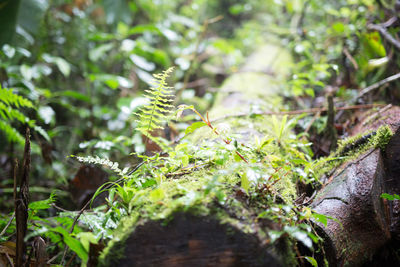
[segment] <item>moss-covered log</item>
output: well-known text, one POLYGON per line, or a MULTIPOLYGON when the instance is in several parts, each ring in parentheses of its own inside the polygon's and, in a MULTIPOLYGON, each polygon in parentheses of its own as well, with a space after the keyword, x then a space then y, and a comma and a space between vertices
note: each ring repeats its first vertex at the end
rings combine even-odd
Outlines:
MULTIPOLYGON (((325 250, 328 254, 330 264, 334 266, 359 266, 371 259, 376 252, 390 240, 393 234, 398 235, 399 231, 399 220, 397 203, 390 203, 385 199, 380 198, 382 193, 400 194, 399 188, 398 171, 400 167, 400 107, 393 107, 382 113, 378 112, 371 114, 361 121, 354 130, 354 134, 363 133, 369 130, 377 131, 376 135, 381 134, 377 128, 388 124, 394 133, 389 141, 384 139, 390 136, 375 137, 380 138, 379 142, 383 142, 383 147, 370 149, 353 159, 345 162, 329 179, 317 196, 312 205, 316 212, 330 216, 337 220, 330 220, 326 226, 319 224, 321 234, 324 238, 325 250)), ((369 139, 374 139, 373 133, 369 139)), ((352 142, 357 143, 362 146, 361 142, 352 142)), ((365 138, 364 143, 369 140, 365 138)))
MULTIPOLYGON (((256 110, 278 110, 282 102, 279 93, 279 86, 288 74, 287 67, 290 63, 290 55, 276 46, 268 45, 259 49, 250 59, 257 61, 246 64, 241 71, 228 78, 220 89, 214 107, 210 112, 210 120, 219 117, 217 128, 223 135, 236 137, 235 147, 229 143, 234 151, 240 150, 246 158, 251 152, 253 157, 262 152, 245 150, 247 145, 261 148, 269 142, 275 143, 262 156, 268 163, 243 164, 241 170, 230 171, 231 167, 237 165, 233 157, 221 159, 222 154, 214 153, 214 160, 192 171, 174 173, 156 187, 138 190, 129 204, 131 214, 124 218, 113 239, 106 248, 99 259, 99 266, 293 266, 305 260, 297 246, 298 241, 310 247, 312 242, 306 234, 312 231, 304 223, 300 228, 295 224, 307 219, 307 209, 297 209, 291 205, 297 196, 295 184, 301 174, 296 168, 301 170, 302 166, 282 164, 278 167, 274 167, 275 162, 281 162, 283 157, 289 157, 288 161, 304 162, 304 154, 285 143, 291 133, 287 128, 286 118, 272 119, 252 115, 256 110), (260 184, 250 185, 252 170, 264 164, 270 166, 260 184), (255 144, 266 135, 272 136, 277 140, 265 140, 255 144), (240 113, 248 116, 229 116, 240 113)), ((338 174, 334 174, 315 199, 312 207, 319 213, 337 218, 328 222, 326 227, 317 223, 320 235, 325 238, 325 257, 333 267, 342 264, 360 265, 390 239, 390 231, 397 226, 398 209, 392 208, 392 222, 388 216, 388 207, 380 197, 380 193, 389 192, 388 172, 385 167, 397 168, 398 150, 387 149, 383 156, 380 150, 370 148, 381 146, 388 141, 389 128, 381 128, 377 134, 371 134, 360 147, 342 146, 334 156, 336 163, 344 154, 355 153, 340 168, 338 174)), ((212 139, 213 132, 204 127, 195 131, 189 138, 201 148, 201 141, 206 139, 206 145, 222 141, 212 139)), ((390 142, 399 138, 397 132, 390 142)), ((352 142, 359 143, 354 138, 352 142)))
MULTIPOLYGON (((251 203, 247 193, 240 187, 241 179, 238 175, 228 172, 217 177, 216 173, 224 168, 213 163, 211 165, 191 173, 170 177, 156 189, 142 190, 136 201, 131 201, 130 205, 136 205, 133 213, 121 224, 118 237, 114 239, 104 251, 99 260, 100 266, 279 266, 295 265, 295 255, 291 241, 284 236, 272 244, 268 231, 282 228, 267 217, 262 218, 258 216, 268 205, 266 199, 251 203)), ((210 120, 223 116, 246 112, 250 116, 255 107, 270 110, 279 109, 278 103, 282 103, 279 93, 279 84, 288 72, 287 67, 291 60, 290 54, 274 45, 267 45, 257 50, 240 72, 229 77, 221 88, 214 107, 210 112, 210 120), (274 75, 268 68, 274 64, 274 75)), ((254 143, 255 136, 263 136, 267 130, 267 125, 263 118, 242 117, 225 119, 215 123, 218 129, 225 128, 219 122, 230 125, 229 129, 220 130, 225 135, 236 135, 241 142, 254 143)), ((274 185, 280 193, 280 202, 295 197, 295 185, 289 180, 282 179, 274 185)), ((196 131, 190 138, 196 143, 210 135, 209 142, 218 142, 222 140, 212 140, 213 132, 205 127, 196 131)), ((234 164, 236 161, 228 160, 224 167, 234 164)))

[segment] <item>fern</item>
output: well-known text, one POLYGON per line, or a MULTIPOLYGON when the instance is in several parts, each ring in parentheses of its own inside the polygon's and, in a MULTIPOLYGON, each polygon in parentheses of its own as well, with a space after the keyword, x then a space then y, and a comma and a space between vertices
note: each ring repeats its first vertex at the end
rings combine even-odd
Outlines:
POLYGON ((25 140, 25 138, 14 128, 9 124, 1 120, 0 121, 0 132, 1 130, 4 134, 5 132, 6 137, 9 142, 15 142, 20 144, 24 144, 25 140))
POLYGON ((4 102, 6 105, 11 106, 16 106, 17 108, 24 107, 34 108, 32 102, 25 98, 14 93, 13 93, 11 89, 2 88, 0 84, 0 100, 4 102))
POLYGON ((6 137, 9 142, 14 142, 24 144, 24 137, 10 124, 15 120, 21 123, 29 125, 31 127, 35 127, 35 123, 27 117, 16 108, 21 108, 25 107, 30 108, 34 108, 32 102, 25 98, 14 93, 13 93, 11 89, 2 88, 0 84, 0 130, 4 133, 6 137))
POLYGON ((136 122, 138 123, 137 130, 141 132, 147 138, 151 139, 159 143, 159 140, 151 135, 152 131, 159 129, 163 129, 163 123, 168 119, 168 115, 171 114, 173 106, 171 103, 173 100, 172 87, 168 87, 166 80, 169 76, 173 70, 173 66, 161 73, 152 75, 154 76, 153 86, 149 90, 145 90, 145 97, 150 100, 148 104, 144 106, 139 109, 138 113, 134 113, 140 118, 136 122))

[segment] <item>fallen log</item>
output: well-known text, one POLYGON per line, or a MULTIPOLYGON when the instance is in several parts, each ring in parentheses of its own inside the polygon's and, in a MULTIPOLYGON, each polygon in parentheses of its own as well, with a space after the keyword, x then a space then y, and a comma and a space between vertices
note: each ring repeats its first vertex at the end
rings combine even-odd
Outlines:
POLYGON ((360 266, 369 261, 380 248, 390 241, 393 235, 399 235, 399 211, 398 202, 391 203, 381 197, 381 193, 399 194, 400 190, 398 176, 400 165, 400 107, 392 107, 383 112, 378 112, 364 118, 353 130, 353 134, 364 133, 368 130, 377 131, 380 126, 389 125, 394 134, 389 140, 383 142, 388 145, 370 149, 353 159, 342 164, 319 192, 311 206, 316 212, 336 218, 325 226, 318 222, 319 233, 324 237, 324 245, 330 265, 335 266, 360 266))
MULTIPOLYGON (((263 209, 250 202, 250 197, 240 186, 240 177, 228 173, 217 177, 206 168, 200 168, 194 172, 172 175, 157 189, 144 193, 145 201, 139 199, 130 205, 142 207, 129 215, 121 225, 121 231, 105 249, 99 259, 99 266, 270 266, 290 266, 296 264, 296 255, 293 247, 294 243, 284 234, 273 239, 269 231, 281 231, 282 227, 266 216, 262 218, 258 216, 263 209)), ((279 83, 288 73, 287 66, 292 58, 288 52, 274 45, 266 45, 257 51, 243 68, 244 72, 239 72, 228 78, 220 89, 213 109, 209 112, 210 118, 242 112, 250 113, 255 106, 275 110, 279 108, 278 103, 282 103, 279 94, 279 83), (274 62, 274 76, 268 70, 274 62)), ((241 135, 240 142, 254 142, 254 135, 262 136, 261 130, 248 127, 249 118, 242 118, 230 133, 223 132, 228 136, 233 133, 241 135)), ((295 183, 283 179, 275 184, 282 189, 282 198, 295 196, 295 183)), ((204 128, 198 130, 191 138, 195 140, 214 134, 211 130, 204 128)), ((265 129, 266 125, 259 122, 257 125, 265 129)), ((218 130, 224 127, 217 125, 218 130)), ((227 124, 228 119, 221 123, 227 124)), ((212 168, 217 172, 219 168, 212 168)))
MULTIPOLYGON (((307 230, 298 232, 290 220, 282 221, 291 216, 297 218, 302 215, 286 205, 296 197, 294 182, 285 178, 285 172, 279 173, 279 179, 271 185, 267 184, 257 190, 265 190, 264 199, 255 200, 244 190, 239 178, 234 174, 225 173, 219 176, 205 168, 200 168, 193 172, 170 175, 167 180, 156 189, 143 190, 128 204, 135 209, 122 222, 114 238, 101 254, 98 266, 292 266, 305 263, 305 257, 298 251, 298 243, 308 244, 307 230), (270 190, 275 190, 273 195, 270 190)), ((380 194, 397 192, 397 183, 390 180, 396 176, 386 168, 398 169, 399 145, 398 127, 382 117, 374 120, 390 126, 395 133, 384 151, 373 147, 384 144, 387 131, 383 131, 379 134, 371 134, 371 138, 365 138, 370 149, 362 144, 363 151, 341 165, 337 172, 333 174, 314 200, 311 207, 317 212, 336 218, 325 225, 315 222, 319 235, 323 238, 325 255, 321 258, 321 262, 326 258, 331 266, 340 266, 345 265, 360 266, 375 254, 377 250, 387 243, 398 228, 398 219, 400 211, 380 198, 380 194)), ((279 87, 275 86, 285 77, 288 53, 284 51, 275 53, 278 57, 273 56, 278 63, 274 65, 274 76, 269 69, 271 56, 254 56, 250 58, 264 58, 267 63, 261 66, 261 70, 253 70, 257 64, 250 63, 243 69, 248 71, 238 73, 228 78, 220 90, 210 118, 239 113, 252 113, 256 107, 266 107, 272 110, 277 109, 279 87)), ((237 119, 233 133, 241 134, 240 141, 246 143, 254 142, 254 136, 262 137, 265 124, 255 123, 256 119, 249 117, 237 119)), ((191 139, 204 138, 206 129, 199 131, 191 139)), ((259 50, 266 51, 279 50, 274 45, 259 50)), ((378 127, 364 121, 365 125, 377 131, 378 127)), ((359 149, 351 146, 346 153, 359 149)))

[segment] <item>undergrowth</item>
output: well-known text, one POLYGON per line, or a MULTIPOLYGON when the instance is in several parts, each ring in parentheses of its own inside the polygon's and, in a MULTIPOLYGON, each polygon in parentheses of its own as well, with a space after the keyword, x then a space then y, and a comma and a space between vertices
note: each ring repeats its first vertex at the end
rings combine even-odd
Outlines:
MULTIPOLYGON (((180 105, 176 111, 177 119, 189 110, 195 113, 200 119, 187 127, 184 135, 179 144, 168 148, 168 156, 161 156, 160 151, 152 156, 137 155, 142 161, 141 165, 130 174, 127 169, 121 170, 117 163, 98 157, 76 157, 80 162, 100 164, 108 167, 120 176, 119 180, 99 189, 95 196, 104 191, 108 191, 107 208, 85 213, 85 217, 90 216, 90 220, 83 219, 97 240, 102 237, 103 242, 111 240, 101 257, 101 261, 106 263, 123 255, 115 255, 115 251, 142 220, 162 220, 167 222, 180 211, 187 212, 200 216, 212 216, 245 232, 272 243, 288 235, 294 247, 299 241, 312 250, 313 243, 319 243, 320 239, 309 223, 310 218, 326 223, 327 218, 305 207, 295 205, 297 182, 308 183, 316 183, 318 179, 313 171, 312 153, 308 142, 293 133, 297 118, 288 119, 287 115, 282 118, 275 117, 255 119, 254 124, 271 125, 264 131, 265 137, 244 143, 243 137, 219 129, 221 124, 214 125, 208 115, 203 116, 192 106, 180 105), (263 219, 273 220, 276 225, 275 230, 250 227, 259 224, 263 219), (111 221, 115 228, 112 232, 103 225, 90 223, 94 220, 111 221), (200 134, 202 139, 193 138, 197 131, 203 132, 208 131, 211 135, 200 134), (232 216, 235 212, 243 215, 239 218, 232 216), (102 236, 104 232, 111 233, 108 237, 102 236)), ((167 91, 165 82, 171 70, 155 76, 158 81, 158 88, 153 88, 149 96, 150 103, 141 109, 141 113, 135 114, 140 118, 137 130, 147 137, 152 138, 150 132, 161 127, 171 110, 171 105, 158 99, 170 99, 171 95, 162 93, 167 91)), ((223 123, 228 124, 229 119, 223 123)))

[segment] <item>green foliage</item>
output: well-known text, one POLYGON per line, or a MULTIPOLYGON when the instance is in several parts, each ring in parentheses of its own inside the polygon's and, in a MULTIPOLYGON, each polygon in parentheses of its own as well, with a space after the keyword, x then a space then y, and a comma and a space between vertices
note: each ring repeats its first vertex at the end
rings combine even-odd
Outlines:
POLYGON ((10 89, 2 88, 0 84, 0 116, 3 120, 0 120, 0 130, 4 133, 6 137, 9 142, 15 142, 23 145, 25 141, 24 137, 12 126, 13 121, 17 121, 24 125, 28 125, 32 128, 35 124, 34 121, 29 120, 20 110, 23 108, 34 108, 32 102, 25 98, 16 94, 10 89))
POLYGON ((14 35, 17 22, 17 19, 18 11, 21 0, 5 0, 0 3, 0 47, 5 44, 11 42, 14 35))
POLYGON ((391 201, 396 200, 400 200, 400 196, 398 194, 394 194, 392 195, 387 193, 383 193, 382 195, 381 193, 381 198, 383 198, 391 201))

